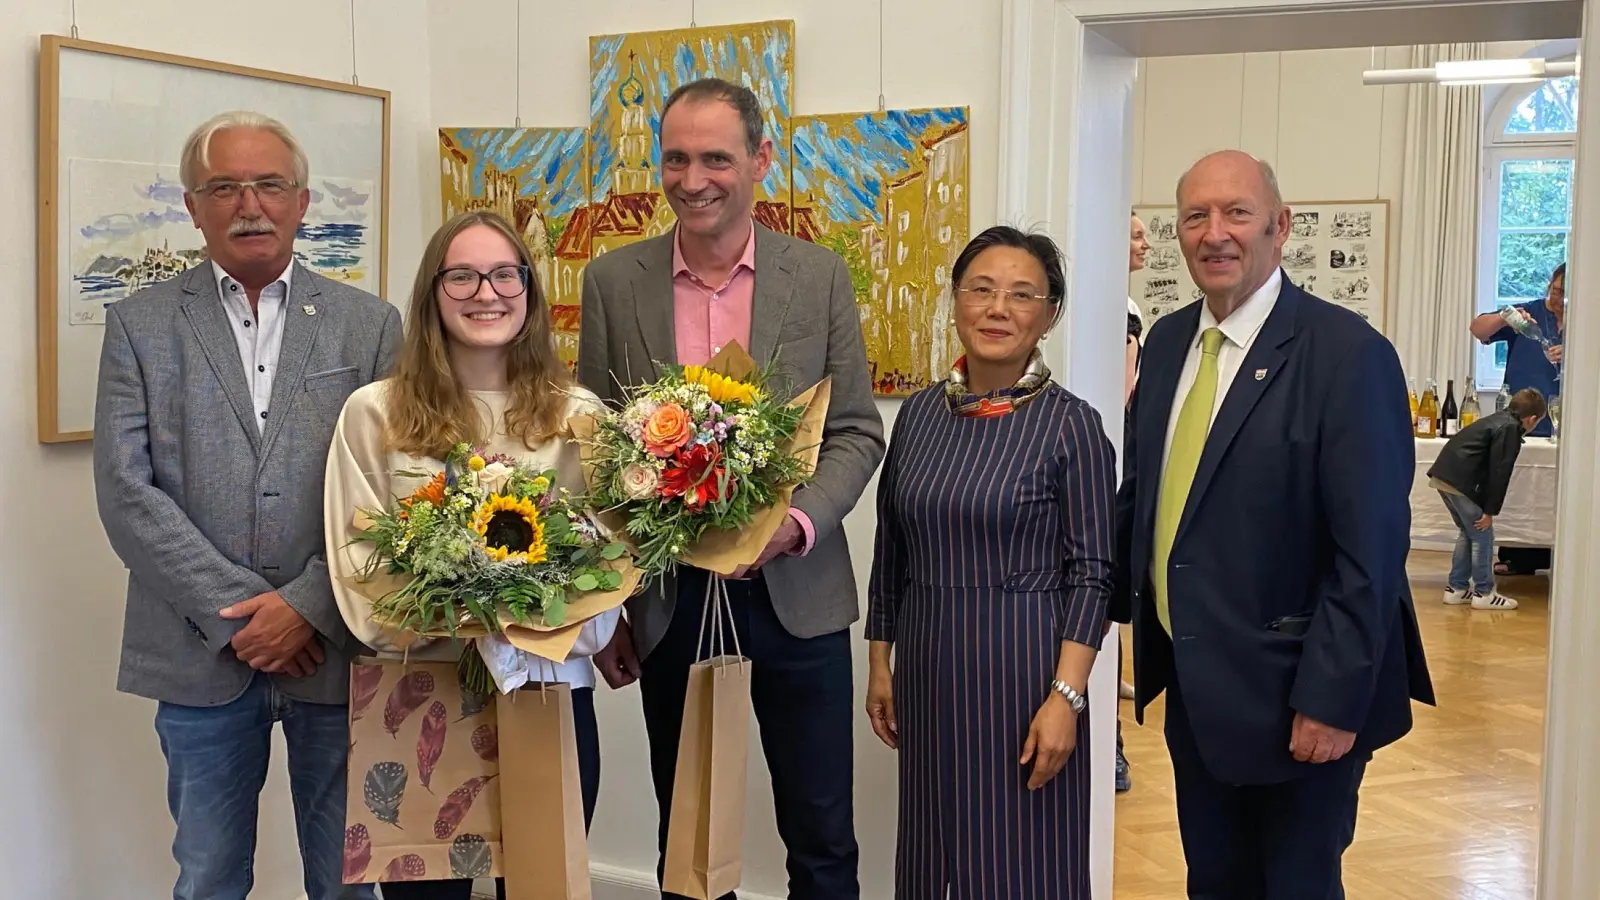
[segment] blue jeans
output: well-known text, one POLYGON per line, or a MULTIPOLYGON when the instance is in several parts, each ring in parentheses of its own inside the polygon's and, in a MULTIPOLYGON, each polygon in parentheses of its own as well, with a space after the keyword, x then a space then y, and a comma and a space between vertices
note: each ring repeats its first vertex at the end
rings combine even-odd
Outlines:
POLYGON ((372 885, 341 885, 348 743, 347 708, 343 705, 316 704, 291 699, 278 692, 271 677, 258 673, 241 697, 219 707, 187 707, 161 702, 154 722, 168 766, 168 803, 178 829, 172 849, 180 870, 173 900, 244 900, 252 889, 259 795, 266 780, 274 722, 282 722, 288 751, 288 770, 304 873, 304 887, 310 900, 373 900, 372 885))
POLYGON ((1480 531, 1474 523, 1484 515, 1483 511, 1470 499, 1462 495, 1439 491, 1446 507, 1458 528, 1459 532, 1454 548, 1448 586, 1452 591, 1465 592, 1469 586, 1477 593, 1487 595, 1494 591, 1493 576, 1494 538, 1493 527, 1480 531))

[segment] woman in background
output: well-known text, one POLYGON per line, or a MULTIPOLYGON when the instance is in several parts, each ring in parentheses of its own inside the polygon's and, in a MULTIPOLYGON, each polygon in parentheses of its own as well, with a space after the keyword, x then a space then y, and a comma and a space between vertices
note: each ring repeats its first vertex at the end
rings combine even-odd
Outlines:
MULTIPOLYGON (((354 510, 391 507, 396 497, 407 497, 444 469, 443 458, 459 441, 545 469, 557 469, 559 487, 583 491, 578 447, 566 429, 568 417, 602 409, 595 396, 575 384, 554 350, 549 315, 527 251, 510 225, 495 213, 476 211, 455 216, 435 233, 425 251, 414 284, 404 344, 392 376, 359 389, 349 397, 338 422, 327 465, 325 513, 328 563, 338 605, 353 635, 380 654, 397 657, 401 653, 371 619, 371 601, 343 586, 343 578, 359 575, 372 551, 371 544, 352 543, 354 510)), ((588 657, 609 643, 621 609, 587 621, 569 660, 560 665, 525 654, 531 682, 563 682, 571 686, 586 823, 592 818, 599 787, 600 759, 593 695, 594 671, 588 657)), ((471 880, 383 883, 384 900, 468 900, 471 880)), ((415 643, 406 651, 412 659, 455 659, 463 652, 480 652, 472 645, 437 639, 415 643)), ((521 653, 497 637, 487 644, 497 655, 521 653)))
POLYGON ((900 412, 878 488, 878 519, 867 625, 871 663, 866 709, 876 735, 899 754, 899 817, 895 895, 898 900, 1089 899, 1089 754, 1073 752, 1089 738, 1085 693, 1106 618, 1112 566, 1114 451, 1093 408, 1052 382, 1037 345, 1060 314, 1065 285, 1059 250, 1047 237, 995 226, 971 241, 953 265, 955 328, 966 351, 945 381, 910 398, 900 412))

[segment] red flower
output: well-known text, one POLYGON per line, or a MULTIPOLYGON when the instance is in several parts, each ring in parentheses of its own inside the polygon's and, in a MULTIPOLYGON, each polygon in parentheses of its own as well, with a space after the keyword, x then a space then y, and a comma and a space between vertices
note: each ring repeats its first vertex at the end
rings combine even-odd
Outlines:
POLYGON ((663 473, 661 479, 660 494, 665 497, 682 497, 686 507, 692 510, 702 509, 706 503, 720 500, 722 496, 722 479, 727 476, 721 462, 720 448, 714 444, 695 444, 677 452, 663 473))

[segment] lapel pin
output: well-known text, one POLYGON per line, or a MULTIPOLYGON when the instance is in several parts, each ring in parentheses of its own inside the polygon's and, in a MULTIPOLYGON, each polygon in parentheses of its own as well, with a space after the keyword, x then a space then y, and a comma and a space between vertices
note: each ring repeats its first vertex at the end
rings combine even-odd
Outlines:
MULTIPOLYGON (((315 305, 307 304, 302 307, 303 312, 308 316, 315 315, 317 311, 315 305)), ((1258 373, 1258 379, 1260 376, 1258 373)))
POLYGON ((1265 379, 1268 370, 1263 368, 1255 370, 1255 380, 1260 381, 1265 379))

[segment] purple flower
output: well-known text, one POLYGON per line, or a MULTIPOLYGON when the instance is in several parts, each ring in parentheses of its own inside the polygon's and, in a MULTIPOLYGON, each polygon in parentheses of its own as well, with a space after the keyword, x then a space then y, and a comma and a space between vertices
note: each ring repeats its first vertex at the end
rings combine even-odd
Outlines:
POLYGON ((709 406, 709 414, 714 418, 722 416, 722 407, 713 401, 709 406))

